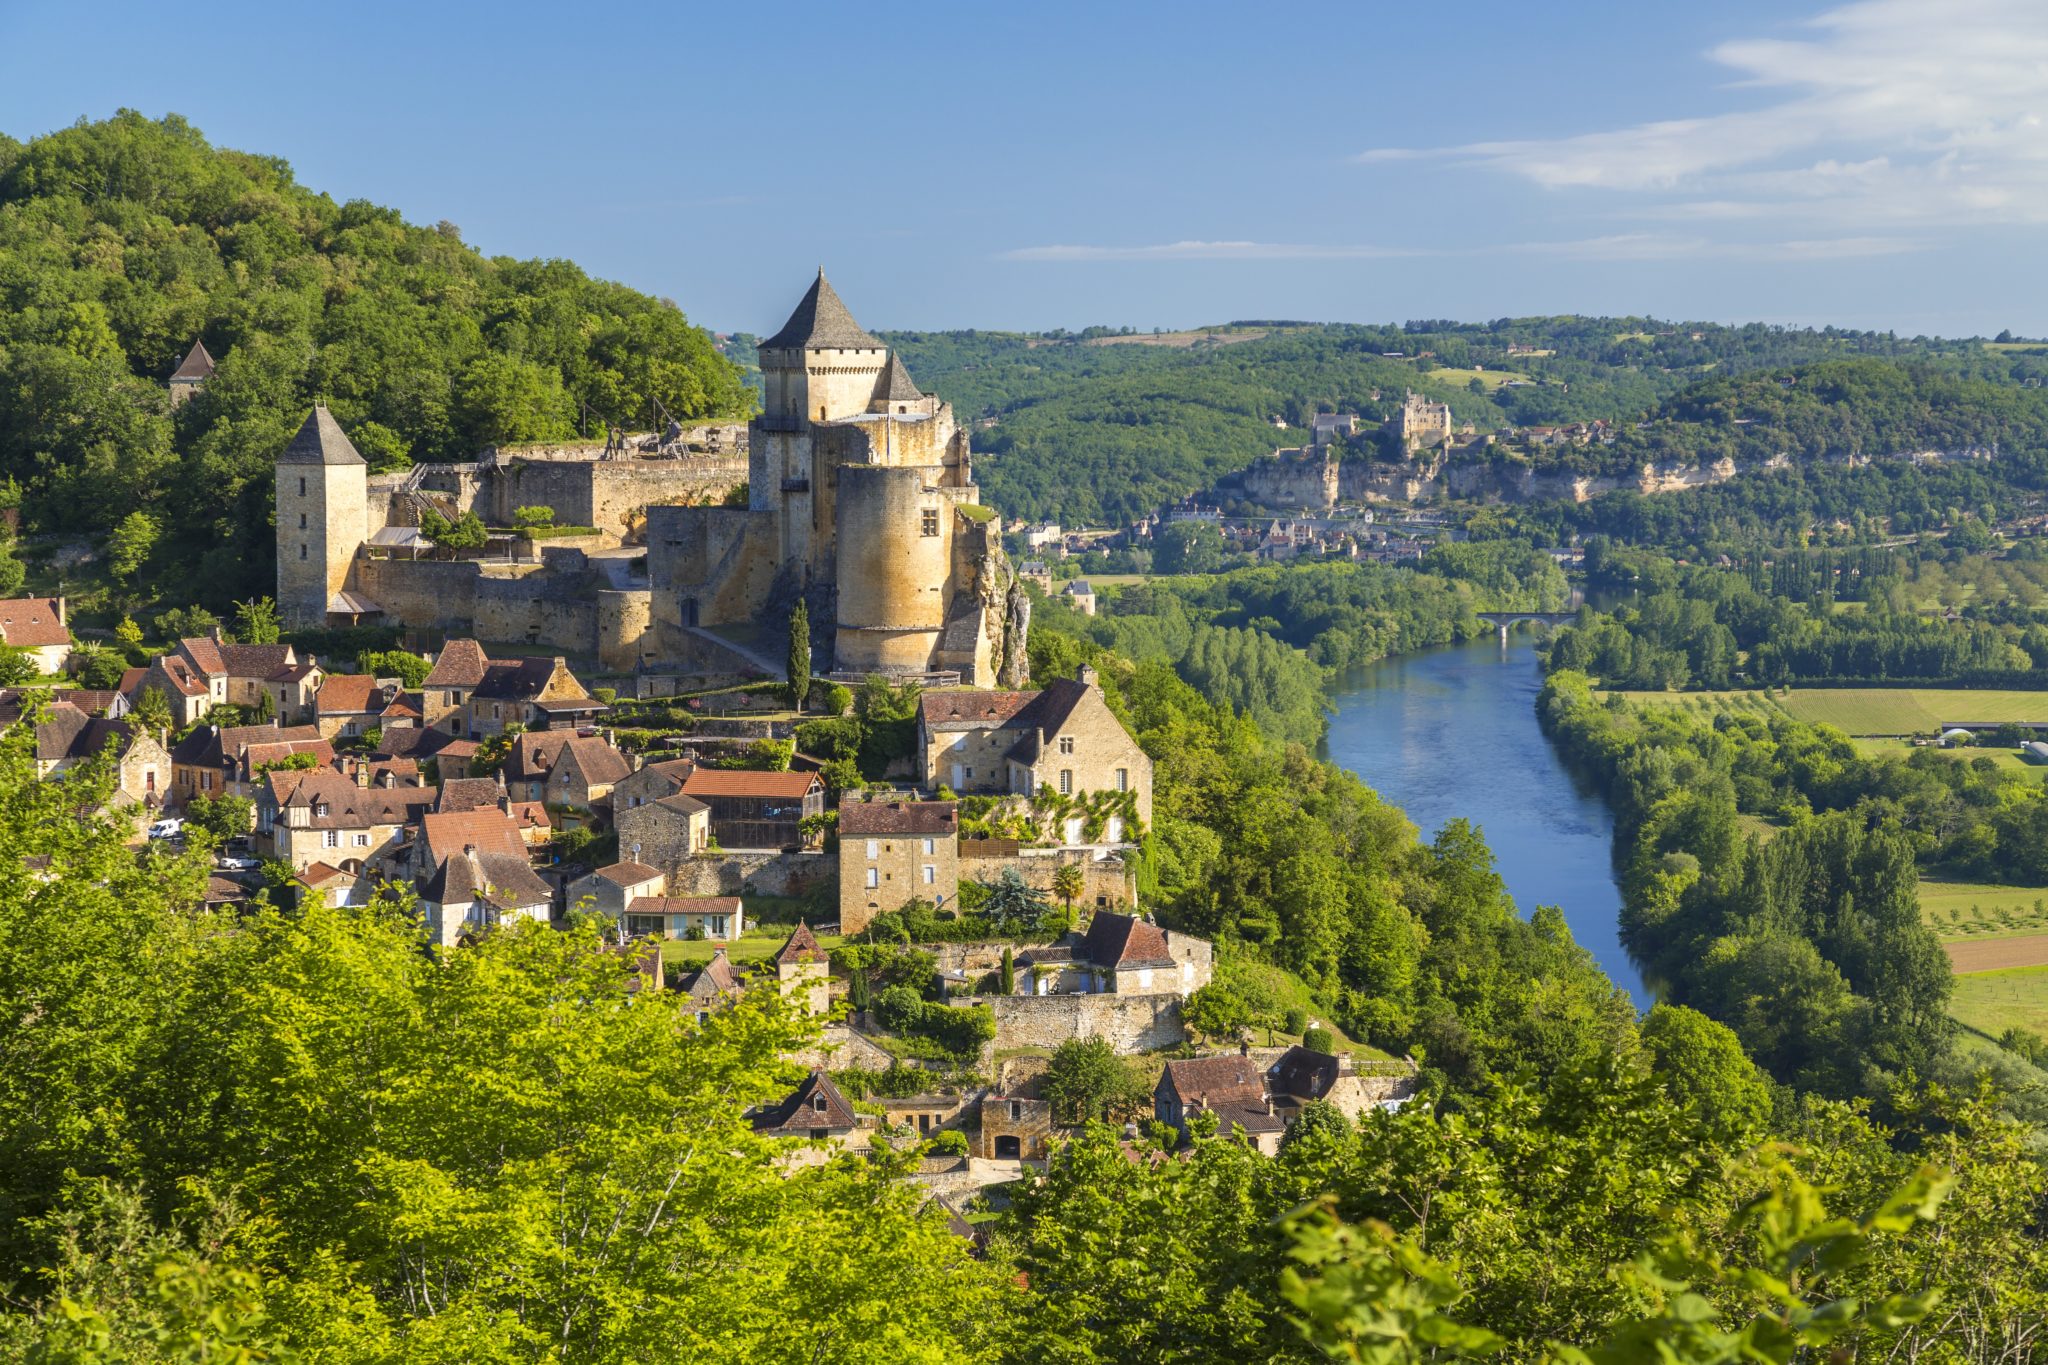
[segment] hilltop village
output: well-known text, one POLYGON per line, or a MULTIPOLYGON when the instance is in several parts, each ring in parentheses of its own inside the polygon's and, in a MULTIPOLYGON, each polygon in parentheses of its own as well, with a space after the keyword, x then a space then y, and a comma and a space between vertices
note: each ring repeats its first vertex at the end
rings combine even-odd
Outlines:
MULTIPOLYGON (((781 330, 761 344, 766 409, 752 422, 608 437, 601 446, 485 451, 476 462, 376 476, 327 408, 315 407, 277 459, 277 617, 264 642, 194 634, 98 690, 0 693, 0 720, 33 727, 37 775, 55 781, 91 764, 111 774, 110 808, 142 843, 178 847, 201 828, 220 843, 209 902, 356 905, 393 897, 412 908, 434 952, 450 955, 512 923, 597 923, 642 992, 676 992, 702 1020, 753 992, 772 991, 822 1019, 818 1046, 792 1059, 806 1078, 754 1126, 820 1149, 923 1145, 918 1178, 949 1200, 1011 1178, 1096 1107, 1062 1099, 1060 1069, 1081 1056, 1111 1060, 1124 1114, 1147 1092, 1154 1140, 1221 1127, 1267 1151, 1313 1101, 1356 1114, 1412 1093, 1412 1063, 1340 1053, 1312 1019, 1284 1039, 1202 1019, 1194 1004, 1216 976, 1212 944, 1154 923, 1140 895, 1140 844, 1152 819, 1153 764, 1108 704, 1093 668, 1025 687, 1028 597, 1002 549, 999 518, 978 502, 966 432, 851 315, 821 272, 781 330), (849 777, 842 738, 857 716, 864 721, 899 737, 885 781, 849 777), (412 648, 327 661, 279 636, 337 638, 364 626, 394 629, 412 648), (521 528, 449 553, 463 521, 521 528)), ((57 674, 73 646, 61 597, 0 603, 6 639, 57 674)), ((179 403, 207 381, 213 359, 197 345, 171 381, 179 403)))

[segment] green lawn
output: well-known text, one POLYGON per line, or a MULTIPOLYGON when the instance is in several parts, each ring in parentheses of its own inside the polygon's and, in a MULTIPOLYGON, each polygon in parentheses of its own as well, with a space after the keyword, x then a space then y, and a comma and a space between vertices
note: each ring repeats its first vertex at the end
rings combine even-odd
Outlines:
POLYGON ((1429 377, 1433 380, 1468 386, 1473 379, 1478 379, 1490 394, 1511 380, 1527 380, 1529 375, 1506 370, 1478 370, 1463 368, 1438 367, 1427 372, 1429 377))
POLYGON ((2048 889, 1962 882, 1923 877, 1918 885, 1922 917, 1944 940, 1997 937, 2048 932, 2048 889))
MULTIPOLYGON (((709 940, 670 940, 663 943, 663 956, 666 963, 691 965, 709 961, 718 947, 725 946, 733 963, 755 962, 771 958, 782 948, 794 926, 775 925, 762 928, 750 928, 740 940, 723 944, 709 940)), ((840 936, 819 934, 817 939, 821 947, 828 951, 845 941, 840 936)))
POLYGON ((1950 1015, 1964 1025, 1995 1039, 2008 1028, 2015 1026, 2048 1036, 2048 967, 2025 967, 1957 975, 1950 1004, 1950 1015))
MULTIPOLYGON (((2048 773, 2048 767, 2028 762, 2014 749, 1986 747, 1936 748, 1929 751, 1957 761, 1969 761, 1982 757, 1990 758, 1998 767, 2026 774, 2038 780, 2043 773, 2048 773)), ((1917 751, 1915 746, 1907 740, 1862 738, 1852 741, 1860 754, 1870 757, 1895 757, 1903 759, 1917 751)))
POLYGON ((1797 688, 1781 692, 1750 691, 1694 692, 1617 692, 1629 702, 1669 705, 1708 714, 1718 711, 1761 713, 1780 711, 1802 722, 1832 725, 1854 736, 1930 735, 1944 721, 2048 721, 2048 691, 1954 689, 1797 688))

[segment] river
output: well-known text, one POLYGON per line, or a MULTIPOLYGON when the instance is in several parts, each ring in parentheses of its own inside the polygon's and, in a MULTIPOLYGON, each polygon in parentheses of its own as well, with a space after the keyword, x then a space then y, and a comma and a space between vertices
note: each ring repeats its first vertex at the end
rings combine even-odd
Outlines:
POLYGON ((1569 772, 1539 727, 1533 703, 1542 683, 1533 645, 1518 634, 1504 648, 1495 637, 1386 660, 1348 674, 1334 691, 1326 757, 1351 771, 1409 815, 1428 840, 1446 821, 1461 816, 1480 827, 1510 893, 1525 915, 1539 904, 1559 905, 1577 942, 1589 950, 1612 980, 1629 991, 1640 1009, 1655 1003, 1618 938, 1620 895, 1612 870, 1613 819, 1598 793, 1569 772))

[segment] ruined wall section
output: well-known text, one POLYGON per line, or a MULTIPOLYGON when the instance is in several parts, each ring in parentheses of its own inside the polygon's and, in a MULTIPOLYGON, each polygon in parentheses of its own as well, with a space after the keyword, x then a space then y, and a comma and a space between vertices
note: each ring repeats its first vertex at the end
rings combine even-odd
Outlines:
POLYGON ((1067 1041, 1103 1037, 1120 1056, 1175 1047, 1187 1041, 1181 998, 1178 994, 1127 995, 1123 994, 1086 994, 1059 996, 1022 995, 977 997, 970 1003, 987 1003, 994 1011, 999 1046, 1006 1049, 1029 1047, 1052 1049, 1067 1041))
POLYGON ((547 506, 554 511, 557 525, 591 526, 622 538, 639 525, 640 514, 652 506, 718 504, 749 477, 748 461, 736 454, 730 457, 691 456, 674 459, 564 460, 513 459, 495 470, 489 480, 488 507, 478 513, 493 525, 510 525, 518 507, 547 506))

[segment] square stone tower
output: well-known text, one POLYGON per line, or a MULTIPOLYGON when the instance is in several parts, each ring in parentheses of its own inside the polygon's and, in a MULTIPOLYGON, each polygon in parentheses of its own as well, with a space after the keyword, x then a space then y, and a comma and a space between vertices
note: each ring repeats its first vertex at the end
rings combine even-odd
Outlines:
POLYGON ((326 408, 317 405, 279 457, 276 468, 277 603, 281 619, 297 627, 321 627, 327 625, 331 598, 346 587, 354 557, 368 535, 367 464, 326 408))

